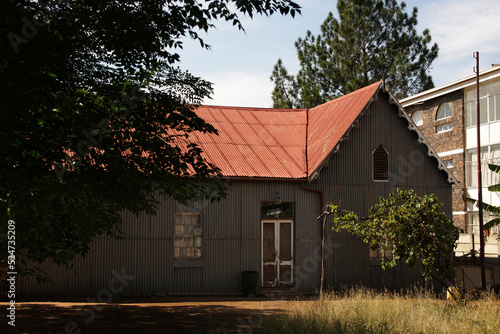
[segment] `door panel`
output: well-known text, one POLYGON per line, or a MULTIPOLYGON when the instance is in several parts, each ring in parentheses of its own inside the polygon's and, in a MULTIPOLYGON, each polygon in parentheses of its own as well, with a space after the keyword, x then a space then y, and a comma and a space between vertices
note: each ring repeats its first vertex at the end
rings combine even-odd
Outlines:
POLYGON ((273 263, 272 265, 268 264, 264 264, 263 269, 263 281, 265 284, 265 286, 272 286, 275 284, 276 278, 276 267, 273 263))
POLYGON ((275 227, 274 223, 264 223, 263 226, 263 259, 264 263, 270 262, 274 262, 276 253, 275 248, 275 227))
POLYGON ((280 221, 278 223, 279 227, 279 254, 278 258, 279 268, 279 286, 291 286, 292 284, 292 223, 280 221))
POLYGON ((280 280, 281 285, 290 285, 292 282, 292 269, 291 265, 288 265, 280 264, 280 277, 279 282, 280 280))
POLYGON ((265 287, 290 286, 293 284, 293 221, 284 221, 277 220, 273 221, 262 221, 262 285, 265 287))
POLYGON ((281 222, 280 224, 279 222, 280 230, 280 237, 279 241, 280 249, 279 257, 281 261, 291 261, 292 257, 291 249, 291 239, 292 235, 291 234, 291 223, 285 223, 281 222))

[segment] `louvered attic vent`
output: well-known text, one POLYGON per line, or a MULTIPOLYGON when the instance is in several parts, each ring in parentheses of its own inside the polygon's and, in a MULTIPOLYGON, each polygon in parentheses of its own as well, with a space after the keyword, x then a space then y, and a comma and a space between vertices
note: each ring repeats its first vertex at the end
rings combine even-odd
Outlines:
POLYGON ((384 145, 379 145, 373 153, 373 181, 388 181, 389 157, 387 150, 382 146, 384 145))

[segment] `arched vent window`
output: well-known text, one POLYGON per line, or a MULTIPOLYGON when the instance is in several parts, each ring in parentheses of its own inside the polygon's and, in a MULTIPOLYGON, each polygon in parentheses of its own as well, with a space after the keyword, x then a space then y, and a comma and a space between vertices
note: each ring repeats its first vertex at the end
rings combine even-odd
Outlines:
POLYGON ((388 181, 389 163, 389 155, 387 151, 383 146, 384 145, 379 145, 373 152, 373 181, 388 181))
POLYGON ((412 119, 417 126, 419 126, 423 125, 423 119, 422 114, 418 111, 417 111, 413 114, 412 119))
POLYGON ((443 103, 439 108, 437 115, 436 120, 439 120, 451 117, 452 115, 452 113, 450 105, 447 103, 443 103))

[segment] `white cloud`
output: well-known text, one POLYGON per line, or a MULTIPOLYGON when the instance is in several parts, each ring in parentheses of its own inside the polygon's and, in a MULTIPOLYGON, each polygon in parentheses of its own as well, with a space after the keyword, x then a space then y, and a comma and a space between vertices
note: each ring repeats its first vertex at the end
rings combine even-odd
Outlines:
POLYGON ((233 72, 219 72, 206 75, 204 78, 212 82, 214 89, 214 96, 212 100, 205 100, 204 103, 210 105, 232 106, 249 107, 272 107, 271 93, 273 88, 273 85, 269 78, 270 73, 258 72, 260 73, 240 71, 233 72))
POLYGON ((476 64, 472 56, 475 51, 480 51, 480 70, 488 68, 493 63, 499 63, 500 45, 497 40, 500 35, 500 26, 497 12, 498 0, 467 1, 463 0, 441 0, 439 1, 432 1, 422 4, 412 1, 419 9, 419 29, 428 28, 433 39, 439 46, 439 55, 434 63, 431 74, 437 86, 445 84, 473 74, 472 68, 476 64))
MULTIPOLYGON (((205 40, 214 47, 212 51, 203 51, 195 43, 187 44, 181 56, 183 60, 182 67, 214 83, 214 99, 205 101, 206 104, 257 107, 268 107, 272 106, 271 93, 274 85, 269 79, 272 69, 278 58, 282 58, 286 67, 291 74, 296 74, 299 67, 294 42, 309 29, 316 35, 329 10, 336 14, 335 1, 327 0, 298 1, 303 7, 303 15, 295 18, 274 15, 270 17, 256 15, 253 20, 243 16, 241 18, 248 34, 239 31, 229 23, 216 22, 217 30, 211 31, 205 40)), ((433 39, 439 46, 439 55, 430 72, 437 86, 452 82, 473 74, 472 68, 475 64, 472 54, 475 50, 480 52, 481 70, 488 68, 494 63, 500 63, 500 44, 497 39, 500 34, 500 25, 498 21, 498 0, 483 0, 479 1, 461 0, 407 0, 407 11, 411 12, 413 6, 418 6, 418 33, 428 28, 433 39)))
POLYGON ((500 43, 497 42, 500 35, 500 25, 498 22, 498 0, 493 0, 471 1, 457 0, 451 1, 447 0, 432 3, 427 6, 424 13, 426 26, 430 29, 431 34, 440 47, 440 55, 444 61, 452 61, 464 55, 471 55, 470 50, 476 50, 487 53, 495 52, 500 54, 500 43))

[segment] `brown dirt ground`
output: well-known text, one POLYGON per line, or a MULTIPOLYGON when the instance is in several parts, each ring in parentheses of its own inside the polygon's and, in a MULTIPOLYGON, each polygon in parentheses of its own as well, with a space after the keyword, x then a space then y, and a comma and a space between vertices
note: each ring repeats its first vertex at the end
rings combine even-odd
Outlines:
POLYGON ((270 300, 263 297, 178 297, 136 298, 114 297, 109 303, 103 304, 85 302, 86 298, 43 298, 25 298, 20 301, 16 301, 15 327, 9 326, 7 317, 9 304, 4 300, 0 302, 0 333, 27 333, 31 334, 44 333, 65 333, 69 334, 88 333, 227 333, 235 332, 244 333, 251 333, 253 328, 258 327, 266 317, 273 316, 284 313, 299 301, 270 300))

